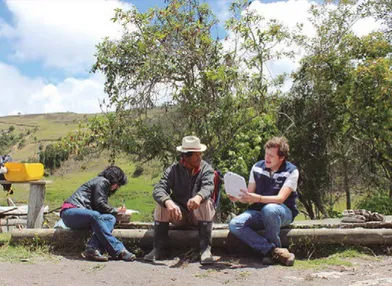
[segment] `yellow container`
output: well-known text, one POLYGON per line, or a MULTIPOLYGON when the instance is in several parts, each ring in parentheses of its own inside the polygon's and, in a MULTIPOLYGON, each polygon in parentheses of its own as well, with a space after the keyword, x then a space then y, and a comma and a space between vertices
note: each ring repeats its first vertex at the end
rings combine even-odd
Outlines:
POLYGON ((7 169, 7 173, 4 174, 7 181, 19 182, 24 181, 29 181, 40 180, 43 176, 44 172, 44 168, 43 164, 39 163, 24 163, 8 162, 4 164, 7 169))

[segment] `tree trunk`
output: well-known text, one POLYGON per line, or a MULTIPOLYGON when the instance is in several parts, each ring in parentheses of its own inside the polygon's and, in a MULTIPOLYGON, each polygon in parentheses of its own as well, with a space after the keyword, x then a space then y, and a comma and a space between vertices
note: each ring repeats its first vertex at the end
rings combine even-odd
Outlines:
POLYGON ((298 193, 298 198, 300 201, 304 206, 310 219, 315 219, 315 215, 313 210, 311 201, 310 200, 306 200, 304 196, 299 192, 298 193))
POLYGON ((317 209, 323 216, 325 218, 329 217, 324 207, 321 197, 317 197, 314 202, 317 209))
POLYGON ((392 182, 389 187, 389 197, 392 201, 392 182))
POLYGON ((344 180, 343 184, 344 190, 346 194, 346 207, 348 210, 351 209, 351 197, 349 184, 348 171, 347 161, 345 159, 343 163, 344 180))

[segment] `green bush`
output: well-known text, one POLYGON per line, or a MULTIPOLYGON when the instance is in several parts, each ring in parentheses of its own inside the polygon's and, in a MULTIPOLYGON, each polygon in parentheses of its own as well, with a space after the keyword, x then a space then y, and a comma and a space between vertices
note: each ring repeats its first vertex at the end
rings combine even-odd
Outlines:
POLYGON ((69 158, 70 152, 69 150, 58 144, 50 144, 46 146, 45 151, 41 151, 39 154, 39 162, 40 162, 45 165, 44 166, 52 171, 55 169, 60 167, 62 162, 66 161, 69 158))
POLYGON ((19 142, 18 147, 18 149, 22 149, 25 145, 25 139, 23 139, 19 142))
POLYGON ((392 213, 392 201, 387 194, 376 194, 375 195, 367 197, 360 201, 357 206, 358 209, 363 209, 368 210, 373 212, 377 212, 386 215, 391 215, 392 213))
POLYGON ((144 171, 144 168, 142 166, 138 165, 137 164, 134 173, 133 171, 132 177, 135 178, 136 178, 142 175, 144 171))

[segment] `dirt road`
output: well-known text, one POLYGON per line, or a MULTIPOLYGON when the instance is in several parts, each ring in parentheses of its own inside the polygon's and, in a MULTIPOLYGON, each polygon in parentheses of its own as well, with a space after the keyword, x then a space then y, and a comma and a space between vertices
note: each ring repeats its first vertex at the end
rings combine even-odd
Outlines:
POLYGON ((293 267, 285 267, 277 265, 269 266, 263 266, 257 258, 222 257, 215 257, 219 260, 212 266, 202 266, 197 262, 189 263, 178 258, 167 260, 155 265, 146 263, 140 260, 134 262, 112 261, 101 263, 85 261, 76 256, 54 256, 50 258, 43 258, 15 263, 1 262, 0 267, 1 271, 0 284, 4 286, 27 285, 60 285, 64 286, 71 285, 95 286, 106 285, 201 285, 205 286, 212 285, 289 285, 348 285, 352 286, 373 285, 392 285, 392 257, 382 256, 375 258, 350 258, 351 266, 328 266, 321 269, 301 269, 298 264, 293 267))

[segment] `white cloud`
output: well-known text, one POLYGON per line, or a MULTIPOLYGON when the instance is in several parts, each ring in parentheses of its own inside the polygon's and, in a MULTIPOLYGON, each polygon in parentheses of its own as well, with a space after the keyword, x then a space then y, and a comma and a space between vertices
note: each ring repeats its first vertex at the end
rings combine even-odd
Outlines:
MULTIPOLYGON (((274 19, 283 24, 291 30, 294 30, 297 26, 297 24, 302 24, 302 33, 308 37, 312 37, 316 35, 316 32, 309 20, 310 15, 309 12, 311 5, 319 5, 315 2, 306 0, 290 0, 285 2, 263 3, 259 0, 257 0, 252 2, 247 9, 251 10, 264 17, 266 21, 274 19)), ((280 59, 274 59, 267 62, 266 65, 267 78, 275 77, 283 73, 290 73, 299 67, 299 62, 303 54, 303 52, 294 43, 292 46, 284 48, 294 49, 297 55, 294 59, 283 57, 280 59)), ((376 22, 373 18, 367 18, 359 20, 353 27, 353 31, 359 36, 365 35, 379 28, 380 24, 376 22)), ((229 49, 234 46, 234 35, 230 34, 228 40, 223 42, 226 49, 229 49)), ((291 84, 291 80, 288 80, 285 84, 284 90, 288 90, 291 84)), ((330 9, 336 9, 335 5, 331 4, 327 6, 330 9)), ((274 48, 279 49, 283 47, 282 45, 278 45, 274 48)))
POLYGON ((99 102, 106 97, 103 91, 104 79, 102 75, 96 74, 86 79, 67 78, 56 86, 52 85, 47 85, 42 91, 42 95, 50 100, 44 105, 45 112, 59 112, 64 111, 65 107, 69 111, 80 113, 93 113, 100 112, 99 102))
POLYGON ((309 15, 308 11, 312 4, 317 4, 313 1, 301 0, 290 0, 286 2, 264 3, 257 1, 253 1, 249 8, 250 9, 257 11, 257 13, 261 15, 267 20, 275 19, 284 24, 291 29, 295 28, 297 24, 303 24, 303 33, 309 36, 314 35, 314 30, 310 23, 308 19, 309 15))
POLYGON ((95 74, 86 79, 77 79, 70 77, 57 84, 48 84, 41 78, 32 79, 24 76, 14 67, 0 62, 0 69, 1 103, 0 116, 13 115, 20 113, 24 114, 62 112, 69 111, 79 113, 95 113, 100 112, 99 101, 107 97, 103 91, 104 80, 103 76, 99 74, 95 74))
POLYGON ((7 0, 6 3, 14 18, 14 29, 16 34, 14 59, 23 62, 34 60, 43 61, 44 65, 49 68, 54 68, 65 70, 70 73, 80 72, 84 73, 89 70, 94 60, 95 46, 106 36, 113 38, 121 36, 121 27, 117 24, 112 23, 110 19, 114 17, 114 9, 118 7, 126 9, 131 9, 131 5, 123 3, 117 0, 105 1, 100 1, 96 0, 92 1, 44 0, 37 1, 25 0, 15 1, 7 0))
MULTIPOLYGON (((6 39, 7 45, 12 44, 7 50, 12 50, 12 57, 14 63, 43 65, 46 69, 40 77, 30 78, 24 75, 24 72, 13 66, 0 62, 0 93, 1 103, 0 116, 15 114, 19 112, 23 114, 72 111, 70 112, 89 113, 100 112, 99 100, 107 97, 103 92, 104 84, 104 78, 100 74, 90 75, 86 74, 94 61, 95 45, 99 43, 105 35, 114 38, 121 36, 121 27, 110 20, 114 15, 114 8, 119 7, 127 10, 132 8, 131 4, 124 3, 119 0, 102 1, 98 0, 17 0, 4 0, 12 15, 13 23, 7 23, 0 17, 0 39, 6 39), (49 77, 57 78, 56 71, 66 72, 67 78, 54 81, 49 77), (76 78, 82 74, 85 78, 76 78)), ((286 2, 266 3, 256 0, 249 7, 256 10, 267 19, 277 19, 293 29, 297 23, 304 23, 303 32, 311 37, 315 32, 308 21, 308 11, 311 2, 304 0, 290 0, 286 2)), ((272 76, 291 71, 297 67, 299 58, 293 60, 285 58, 268 62, 268 69, 272 76)), ((371 19, 367 19, 357 22, 353 28, 358 35, 363 35, 379 26, 371 19)), ((213 5, 220 20, 228 19, 228 6, 226 0, 219 0, 213 5)), ((231 39, 224 42, 226 46, 230 46, 231 39)))
POLYGON ((0 17, 0 39, 1 37, 8 38, 14 38, 16 36, 16 32, 14 28, 13 28, 2 19, 0 17))
MULTIPOLYGON (((260 15, 264 17, 267 22, 274 19, 283 24, 291 31, 295 30, 298 24, 302 24, 302 33, 307 36, 311 37, 315 35, 315 31, 308 19, 309 15, 308 11, 312 4, 316 4, 316 2, 304 0, 290 0, 286 2, 266 3, 262 3, 259 1, 255 1, 250 5, 249 9, 256 11, 260 15)), ((291 59, 286 57, 276 60, 276 59, 268 61, 266 65, 269 72, 268 77, 274 77, 284 73, 289 73, 299 67, 299 61, 301 56, 301 52, 296 45, 288 47, 282 45, 276 45, 276 49, 292 49, 297 51, 297 58, 291 59)))
POLYGON ((353 30, 356 35, 361 37, 366 35, 373 31, 378 30, 380 30, 381 26, 381 22, 378 22, 374 20, 376 19, 369 17, 362 19, 357 22, 353 25, 353 30))

